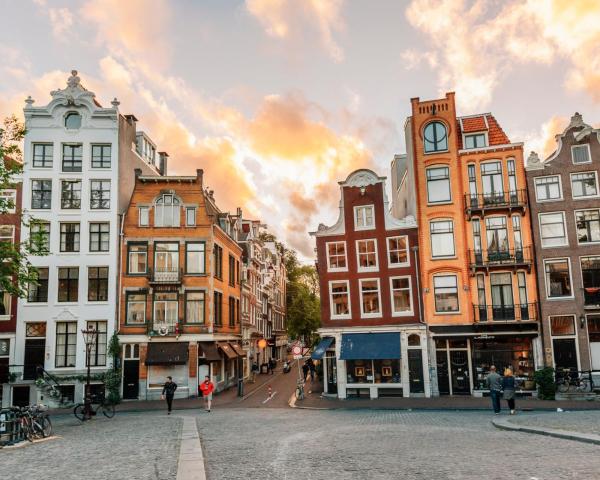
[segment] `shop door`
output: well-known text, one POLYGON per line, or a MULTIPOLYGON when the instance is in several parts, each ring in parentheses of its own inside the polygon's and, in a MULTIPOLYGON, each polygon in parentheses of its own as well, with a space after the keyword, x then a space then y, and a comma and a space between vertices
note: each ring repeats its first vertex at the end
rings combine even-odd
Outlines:
POLYGON ((459 394, 470 394, 469 368, 468 365, 468 350, 456 350, 454 351, 450 351, 450 365, 452 380, 452 393, 456 395, 459 394))
POLYGON ((448 359, 446 350, 441 350, 436 352, 437 362, 437 374, 439 394, 442 395, 450 395, 450 387, 448 365, 448 359))
POLYGON ((123 367, 123 399, 137 399, 139 394, 139 360, 124 360, 123 367))
POLYGON ((12 403, 14 407, 15 406, 24 407, 30 405, 30 388, 27 384, 27 386, 13 386, 13 399, 12 403))
POLYGON ((45 358, 45 339, 26 339, 25 344, 23 380, 35 380, 37 377, 36 370, 38 366, 44 366, 45 358))
POLYGON ((331 356, 326 356, 326 365, 327 387, 327 392, 331 394, 337 394, 337 365, 335 355, 336 354, 332 352, 331 356))
POLYGON ((408 352, 410 393, 424 393, 424 378, 423 374, 422 351, 421 349, 409 349, 408 352))
POLYGON ((553 343, 555 370, 559 373, 566 368, 576 372, 578 369, 577 357, 575 339, 571 338, 567 339, 554 339, 553 343))

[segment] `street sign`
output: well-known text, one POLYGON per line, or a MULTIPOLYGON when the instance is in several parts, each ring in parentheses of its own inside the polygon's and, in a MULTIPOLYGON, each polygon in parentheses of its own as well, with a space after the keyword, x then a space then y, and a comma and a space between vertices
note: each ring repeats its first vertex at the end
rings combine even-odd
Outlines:
POLYGON ((297 356, 301 356, 302 352, 302 347, 298 345, 296 345, 292 348, 292 352, 294 356, 295 359, 296 357, 297 356))

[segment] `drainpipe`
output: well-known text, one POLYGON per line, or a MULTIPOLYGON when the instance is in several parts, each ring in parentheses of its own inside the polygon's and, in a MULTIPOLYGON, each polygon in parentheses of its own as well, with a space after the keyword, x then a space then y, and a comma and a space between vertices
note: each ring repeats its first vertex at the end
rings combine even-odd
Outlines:
POLYGON ((431 350, 429 345, 430 341, 429 329, 428 325, 425 321, 424 317, 423 302, 423 294, 421 290, 420 283, 420 274, 418 252, 419 248, 420 247, 416 246, 411 247, 414 254, 415 267, 416 285, 416 291, 418 292, 419 308, 419 322, 425 325, 426 329, 427 362, 428 366, 430 396, 433 396, 433 387, 431 371, 431 350))

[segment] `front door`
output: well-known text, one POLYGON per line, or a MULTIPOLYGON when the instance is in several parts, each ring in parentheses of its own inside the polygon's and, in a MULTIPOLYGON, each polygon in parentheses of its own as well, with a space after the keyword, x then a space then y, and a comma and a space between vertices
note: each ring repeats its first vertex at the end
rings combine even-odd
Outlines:
POLYGON ((34 380, 38 377, 36 371, 38 366, 44 366, 45 358, 45 339, 26 339, 25 344, 23 380, 34 380))
POLYGON ((449 395, 450 393, 449 373, 448 366, 448 359, 446 350, 439 350, 436 352, 437 366, 437 374, 439 394, 442 395, 449 395))
POLYGON ((450 365, 452 380, 452 390, 453 394, 470 394, 470 381, 469 377, 468 354, 468 350, 456 350, 454 351, 450 350, 450 365))
POLYGON ((568 369, 572 371, 577 371, 578 367, 576 345, 576 340, 573 338, 567 338, 563 339, 553 339, 553 345, 555 369, 558 374, 561 374, 564 369, 568 369))
POLYGON ((423 374, 422 349, 409 349, 408 353, 410 392, 413 393, 424 393, 424 378, 423 374))
POLYGON ((139 360, 124 360, 123 365, 123 399, 137 399, 139 394, 139 360))

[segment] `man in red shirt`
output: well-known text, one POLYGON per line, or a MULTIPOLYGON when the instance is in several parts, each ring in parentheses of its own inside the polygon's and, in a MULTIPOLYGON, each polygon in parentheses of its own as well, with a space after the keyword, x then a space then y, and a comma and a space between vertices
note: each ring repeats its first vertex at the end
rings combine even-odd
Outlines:
POLYGON ((201 383, 199 388, 202 393, 204 400, 206 412, 210 412, 211 408, 212 396, 214 389, 214 384, 210 381, 210 377, 206 375, 204 382, 201 383))

